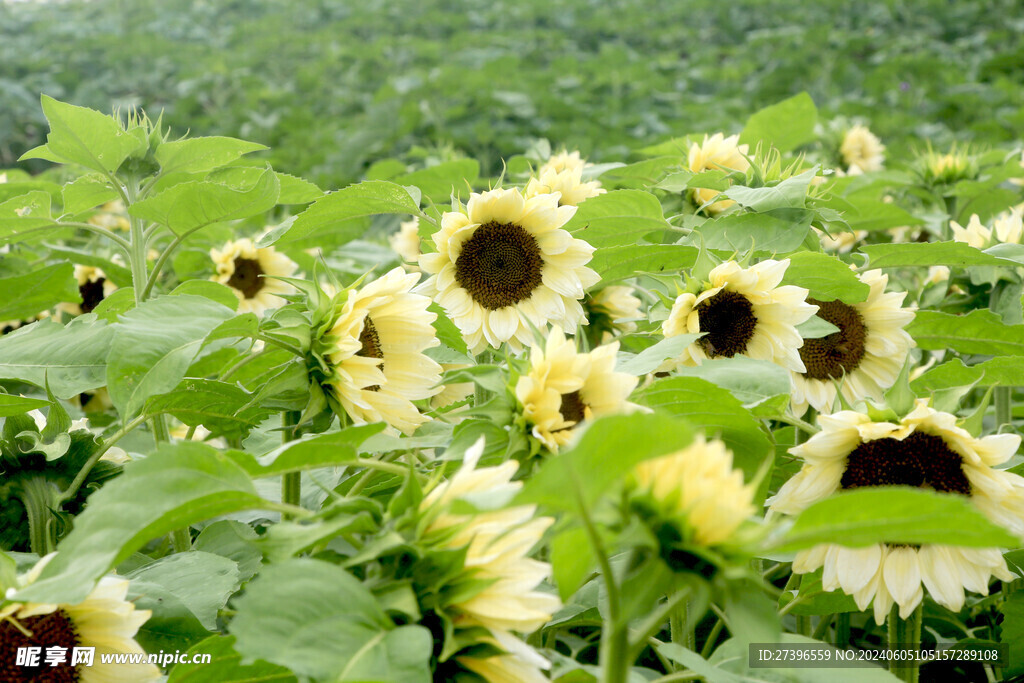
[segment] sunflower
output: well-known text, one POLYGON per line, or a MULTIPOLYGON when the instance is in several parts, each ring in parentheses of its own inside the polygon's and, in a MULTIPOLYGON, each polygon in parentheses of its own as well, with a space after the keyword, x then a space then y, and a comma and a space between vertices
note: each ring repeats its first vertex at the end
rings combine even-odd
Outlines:
POLYGON ((638 378, 614 370, 619 344, 615 342, 597 348, 587 353, 578 353, 574 340, 565 337, 561 329, 556 326, 550 332, 544 347, 534 346, 531 351, 530 366, 527 374, 520 376, 515 387, 516 398, 522 407, 524 416, 533 436, 554 453, 568 442, 581 422, 600 416, 633 410, 635 406, 626 400, 638 383, 638 378))
POLYGON ((978 249, 982 249, 1001 243, 1020 243, 1024 234, 1024 205, 1020 205, 1001 213, 993 219, 991 229, 982 224, 977 214, 972 214, 965 228, 955 221, 950 221, 954 241, 966 243, 978 249))
POLYGON ((525 199, 518 189, 496 189, 481 193, 473 193, 464 211, 444 213, 440 230, 432 236, 438 253, 423 254, 419 260, 420 267, 431 276, 422 284, 422 290, 443 306, 465 337, 472 352, 476 355, 489 345, 497 349, 505 341, 517 352, 532 341, 531 325, 543 329, 549 324, 559 324, 572 334, 584 317, 581 302, 585 289, 599 282, 599 276, 585 265, 590 261, 594 248, 582 240, 574 238, 562 228, 575 212, 575 206, 558 206, 558 194, 543 194, 525 199))
MULTIPOLYGON (((749 169, 750 164, 746 157, 749 151, 748 144, 738 145, 739 135, 734 135, 727 138, 720 132, 710 137, 706 136, 701 144, 694 143, 689 150, 688 162, 689 170, 696 173, 708 170, 739 171, 744 172, 749 169)), ((708 214, 718 214, 733 206, 736 202, 728 199, 711 203, 721 192, 707 188, 694 189, 694 199, 708 214)))
POLYGON ((210 255, 215 265, 217 274, 212 279, 231 288, 240 301, 238 312, 252 312, 259 316, 268 309, 279 307, 285 302, 278 295, 290 291, 290 286, 284 282, 261 276, 290 276, 297 270, 297 265, 283 254, 276 251, 273 247, 257 248, 250 238, 227 242, 221 249, 211 248, 210 255))
MULTIPOLYGON (((956 416, 935 410, 919 399, 912 411, 899 423, 875 422, 867 415, 850 410, 817 417, 822 431, 789 452, 805 460, 803 468, 766 502, 773 511, 792 515, 837 492, 867 486, 911 486, 964 496, 992 521, 1024 537, 1024 478, 993 466, 1006 462, 1016 452, 1022 438, 1005 433, 977 439, 956 425, 956 416)), ((929 544, 917 546, 879 544, 856 548, 825 544, 797 553, 792 567, 797 574, 823 569, 824 590, 841 589, 854 598, 859 609, 864 610, 873 602, 875 621, 882 625, 893 604, 897 604, 904 619, 919 605, 925 588, 936 603, 957 612, 964 606, 964 588, 987 595, 990 576, 1005 581, 1013 579, 998 549, 929 544)))
POLYGON ((437 316, 428 310, 429 298, 410 291, 420 277, 417 273, 409 274, 399 267, 359 289, 349 292, 341 311, 324 340, 328 348, 324 356, 329 366, 329 375, 325 382, 330 394, 356 423, 385 422, 408 435, 429 418, 422 415, 412 401, 428 398, 439 392, 441 366, 422 352, 426 349, 440 345, 432 324, 437 316))
MULTIPOLYGON (((151 616, 150 610, 136 610, 132 602, 125 599, 129 586, 129 580, 109 576, 101 579, 93 591, 79 604, 9 603, 0 608, 0 679, 6 683, 29 682, 35 683, 73 681, 84 683, 106 683, 110 681, 131 681, 137 683, 160 680, 160 670, 152 664, 102 663, 102 656, 117 653, 146 653, 133 638, 138 630, 151 616), (18 648, 41 647, 40 666, 21 666, 16 664, 18 648), (55 666, 46 665, 43 655, 52 647, 62 648, 66 661, 55 666), (81 662, 71 665, 74 655, 83 653, 82 648, 94 648, 91 666, 81 662)), ((39 561, 23 582, 28 584, 38 576, 51 555, 39 561)))
POLYGON ((699 435, 688 447, 676 452, 639 463, 631 473, 631 484, 637 492, 653 501, 655 509, 667 518, 675 520, 685 532, 682 538, 704 546, 718 545, 729 540, 743 522, 755 512, 753 503, 754 487, 744 483, 742 471, 733 469, 732 455, 720 440, 705 441, 704 435, 699 435))
POLYGON ((554 156, 538 169, 536 177, 530 179, 525 189, 525 194, 527 198, 543 194, 560 193, 559 204, 575 206, 589 198, 597 196, 606 192, 598 181, 582 182, 582 174, 587 165, 580 157, 578 151, 571 154, 564 152, 554 156))
POLYGON ((82 300, 80 304, 64 302, 58 305, 56 309, 72 315, 79 315, 92 312, 105 298, 118 289, 116 285, 108 279, 103 270, 97 267, 76 264, 74 268, 74 275, 78 284, 79 293, 82 300))
POLYGON ((426 528, 425 537, 439 539, 441 547, 449 549, 466 548, 464 566, 467 577, 490 582, 483 589, 467 597, 459 596, 445 607, 456 629, 482 627, 491 634, 480 642, 500 647, 505 654, 477 657, 470 653, 455 658, 459 664, 491 681, 547 681, 540 671, 549 667, 548 663, 512 633, 530 633, 548 622, 561 603, 556 596, 536 589, 551 574, 549 563, 531 559, 528 555, 554 521, 550 518, 535 518, 535 506, 523 506, 480 512, 472 515, 452 513, 448 508, 459 499, 489 502, 509 500, 523 485, 511 480, 519 466, 513 460, 494 467, 476 468, 485 446, 481 439, 465 453, 462 466, 451 478, 428 493, 419 507, 431 520, 426 528))
POLYGON ((848 253, 863 240, 868 235, 868 231, 849 231, 837 232, 833 237, 827 234, 817 228, 811 227, 818 237, 823 250, 842 254, 848 253))
MULTIPOLYGON (((412 220, 401 223, 398 231, 388 237, 389 244, 406 264, 415 264, 421 254, 420 248, 419 225, 419 219, 415 216, 412 220)), ((419 270, 415 265, 405 265, 409 270, 419 270)))
POLYGON ((634 320, 642 317, 641 311, 642 301, 634 295, 634 290, 630 286, 606 286, 595 293, 587 295, 583 305, 589 322, 588 329, 589 337, 593 342, 606 343, 616 336, 636 331, 637 326, 634 320))
POLYGON ((95 214, 87 220, 90 224, 110 230, 117 230, 126 231, 130 230, 130 223, 127 217, 127 212, 124 204, 122 200, 118 199, 104 204, 100 207, 95 214))
POLYGON ((819 307, 817 316, 838 327, 839 331, 820 338, 806 339, 798 351, 806 371, 792 373, 793 384, 792 405, 795 414, 802 415, 809 404, 819 411, 832 412, 839 390, 850 404, 867 397, 882 401, 884 390, 894 385, 914 341, 903 328, 914 319, 914 311, 901 308, 906 292, 884 292, 889 278, 878 269, 861 274, 860 280, 871 287, 866 301, 849 305, 837 299, 833 301, 807 300, 819 307), (836 381, 842 384, 838 391, 836 381))
POLYGON ((881 170, 884 160, 885 147, 875 135, 866 127, 862 125, 853 125, 845 134, 840 147, 840 153, 847 168, 847 173, 852 175, 881 170))
POLYGON ((730 357, 740 354, 756 359, 770 360, 794 371, 804 372, 805 368, 798 351, 803 341, 795 327, 810 318, 818 307, 805 301, 809 290, 791 285, 779 286, 789 264, 789 259, 780 261, 766 260, 744 269, 734 261, 724 262, 710 271, 708 281, 699 294, 685 293, 678 296, 667 319, 663 322, 662 331, 666 337, 692 333, 705 333, 702 337, 686 348, 678 358, 665 364, 660 370, 665 371, 680 365, 699 365, 705 358, 730 357))

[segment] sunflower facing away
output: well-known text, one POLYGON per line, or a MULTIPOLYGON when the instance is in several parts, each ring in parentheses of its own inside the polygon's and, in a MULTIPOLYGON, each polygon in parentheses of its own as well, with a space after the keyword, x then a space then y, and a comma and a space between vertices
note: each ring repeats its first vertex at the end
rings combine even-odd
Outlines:
POLYGON ((259 316, 268 309, 280 307, 285 302, 277 295, 291 291, 291 287, 284 282, 261 276, 290 276, 297 270, 297 265, 284 255, 276 251, 273 247, 257 248, 251 239, 246 238, 227 242, 221 249, 211 248, 210 254, 216 268, 216 274, 212 279, 231 288, 240 301, 238 312, 252 312, 259 316))
MULTIPOLYGON (((739 145, 739 135, 725 137, 721 132, 709 137, 706 134, 702 143, 694 143, 689 150, 688 161, 689 170, 696 173, 708 170, 739 171, 744 172, 749 169, 750 164, 746 157, 749 151, 748 144, 739 145)), ((721 192, 707 188, 694 189, 694 198, 698 205, 703 207, 706 212, 713 215, 721 213, 735 204, 734 200, 726 199, 711 203, 721 192)))
POLYGON ((423 254, 418 261, 423 271, 431 275, 420 288, 445 308, 466 339, 472 353, 478 354, 488 346, 498 348, 506 341, 516 352, 533 339, 530 325, 543 329, 550 324, 558 324, 572 334, 584 318, 581 303, 585 289, 599 282, 599 276, 585 265, 590 261, 594 248, 582 240, 574 238, 562 228, 575 213, 575 207, 558 205, 558 194, 543 194, 525 199, 518 189, 496 189, 481 193, 473 193, 464 211, 444 213, 440 230, 432 236, 438 253, 423 254))
POLYGON ((884 160, 885 147, 878 138, 866 127, 862 125, 854 125, 846 132, 840 147, 840 153, 850 175, 857 175, 868 172, 881 170, 884 160))
POLYGON ((792 373, 793 384, 792 405, 795 414, 802 415, 809 405, 821 412, 832 412, 837 400, 837 381, 844 398, 851 404, 868 397, 881 401, 883 391, 893 385, 901 370, 914 341, 903 328, 914 319, 914 311, 901 308, 906 292, 885 292, 888 277, 877 269, 860 275, 860 280, 871 287, 866 301, 849 305, 837 299, 833 301, 807 300, 819 307, 817 316, 838 327, 839 331, 820 338, 806 339, 798 351, 806 371, 792 373))
MULTIPOLYGON (((388 237, 389 244, 406 264, 416 264, 420 254, 419 220, 416 216, 410 220, 401 223, 398 231, 388 237)), ((405 265, 409 270, 418 270, 416 265, 405 265)))
MULTIPOLYGON (((992 521, 1024 537, 1024 478, 992 467, 1008 461, 1022 441, 1018 435, 1000 434, 977 439, 956 425, 956 416, 931 409, 923 399, 900 423, 873 422, 869 416, 852 410, 817 417, 823 431, 789 451, 806 461, 801 470, 767 501, 773 511, 792 515, 837 492, 868 486, 911 486, 964 496, 992 521)), ((856 548, 825 544, 797 553, 793 566, 794 573, 807 573, 823 567, 823 587, 827 592, 839 588, 853 597, 859 609, 864 610, 873 602, 875 622, 882 624, 895 602, 901 617, 906 618, 921 602, 925 588, 936 603, 956 612, 964 606, 964 589, 987 595, 990 576, 1005 581, 1014 579, 998 549, 926 544, 919 546, 878 544, 856 548)))
POLYGON ((589 322, 588 329, 588 338, 594 342, 606 343, 616 336, 637 331, 636 319, 643 317, 641 311, 642 301, 634 295, 633 287, 614 285, 605 287, 593 294, 588 294, 584 302, 584 308, 589 322))
POLYGON ((597 196, 606 192, 598 181, 582 182, 582 174, 587 165, 577 151, 570 154, 564 152, 554 156, 538 169, 536 177, 529 180, 524 192, 527 198, 542 194, 559 193, 559 204, 575 206, 589 198, 597 196))
POLYGON ((412 401, 429 398, 440 391, 441 366, 422 352, 440 344, 432 324, 437 315, 427 310, 431 300, 410 291, 420 277, 417 273, 409 274, 399 267, 359 289, 350 291, 339 316, 324 339, 329 349, 324 355, 331 369, 326 384, 331 394, 356 423, 385 422, 408 435, 429 418, 422 415, 412 401))
POLYGON ((447 508, 459 498, 488 502, 509 500, 523 485, 511 480, 519 465, 512 460, 493 467, 476 468, 485 444, 482 438, 465 453, 463 465, 451 478, 428 493, 421 505, 422 510, 434 516, 426 530, 427 538, 435 534, 446 548, 468 548, 463 566, 471 578, 492 581, 488 586, 468 597, 463 597, 446 606, 456 628, 484 627, 491 634, 481 642, 503 649, 504 654, 481 657, 469 655, 455 657, 459 664, 490 681, 505 683, 530 683, 548 681, 540 670, 549 668, 550 664, 512 633, 531 633, 549 621, 561 605, 558 597, 536 589, 551 573, 550 564, 529 558, 529 554, 554 520, 546 517, 534 518, 535 506, 522 506, 482 512, 473 515, 453 514, 447 508))
MULTIPOLYGON (((0 679, 6 683, 119 683, 142 683, 159 680, 161 676, 159 669, 151 664, 102 663, 101 655, 120 653, 146 654, 134 639, 139 628, 149 619, 151 611, 138 609, 126 598, 129 580, 109 576, 103 578, 85 600, 77 604, 11 603, 0 607, 0 679), (22 647, 41 647, 40 667, 17 666, 17 650, 22 647), (52 667, 43 661, 48 648, 54 647, 66 648, 65 662, 52 667), (74 648, 95 648, 91 667, 80 662, 71 667, 74 648)), ((24 583, 34 581, 49 558, 43 558, 26 577, 24 583)))
POLYGON ((665 371, 680 365, 697 365, 707 358, 732 357, 738 354, 752 358, 772 361, 794 371, 804 372, 805 368, 798 351, 803 341, 795 327, 807 320, 817 311, 817 306, 805 302, 809 290, 792 285, 779 286, 790 261, 786 259, 781 261, 766 260, 744 269, 733 261, 724 262, 710 271, 709 280, 699 294, 687 293, 679 295, 661 329, 666 337, 692 333, 705 333, 702 337, 685 349, 679 358, 665 364, 660 370, 665 371))
POLYGON ((578 353, 574 339, 569 338, 556 326, 551 331, 543 348, 535 346, 531 349, 529 373, 519 377, 515 387, 516 396, 533 436, 554 453, 568 442, 579 424, 595 417, 634 410, 635 406, 626 400, 638 383, 637 377, 614 370, 619 346, 618 341, 599 347, 587 353, 578 353))

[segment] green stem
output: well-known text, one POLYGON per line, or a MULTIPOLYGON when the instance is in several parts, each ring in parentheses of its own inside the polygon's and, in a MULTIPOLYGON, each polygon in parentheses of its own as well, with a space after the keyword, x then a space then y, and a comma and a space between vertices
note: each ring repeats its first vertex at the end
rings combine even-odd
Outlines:
MULTIPOLYGON (((627 667, 639 657, 651 638, 661 630, 667 620, 671 621, 671 615, 679 611, 680 607, 684 608, 691 593, 690 589, 684 589, 668 596, 665 603, 661 604, 653 613, 642 622, 638 628, 639 637, 631 639, 627 660, 627 667)), ((684 624, 686 618, 684 614, 684 624)))
MULTIPOLYGON (((281 499, 283 504, 296 507, 301 507, 301 472, 287 472, 282 475, 282 494, 281 499)), ((282 416, 282 443, 286 444, 296 439, 297 427, 301 419, 301 411, 283 411, 282 416)), ((286 515, 282 514, 282 520, 286 519, 286 515)))
MULTIPOLYGON (((888 643, 890 648, 898 646, 920 649, 923 614, 923 604, 919 604, 906 620, 899 617, 899 605, 894 605, 889 615, 888 630, 888 643)), ((902 662, 899 657, 894 657, 890 664, 890 672, 906 683, 918 683, 919 677, 919 662, 916 658, 902 662)))
POLYGON ((129 241, 116 234, 111 231, 101 227, 86 223, 76 222, 60 222, 61 226, 78 228, 87 231, 100 235, 114 242, 126 252, 130 254, 131 245, 129 241))
POLYGON ((621 618, 621 598, 616 579, 602 541, 588 509, 577 491, 576 497, 581 519, 589 541, 592 547, 605 583, 608 602, 608 607, 600 645, 599 660, 603 672, 602 683, 626 683, 632 662, 627 657, 629 649, 628 626, 621 618))
POLYGON ((837 648, 844 648, 849 644, 851 633, 851 618, 850 613, 841 613, 836 615, 835 626, 835 638, 834 643, 837 648))
POLYGON ((810 636, 811 630, 811 620, 810 616, 796 615, 796 632, 801 635, 806 636, 810 636))
POLYGON ((1005 426, 1012 426, 1012 396, 1013 388, 1006 386, 996 386, 993 391, 994 395, 996 429, 998 430, 1005 426))
POLYGON ((258 352, 245 355, 234 364, 225 370, 218 378, 219 381, 226 381, 236 372, 249 363, 272 351, 273 347, 264 346, 264 348, 258 352))
POLYGON ((57 497, 56 501, 59 505, 72 498, 84 482, 93 467, 109 449, 128 433, 145 421, 145 416, 139 416, 125 425, 104 442, 102 446, 90 456, 89 460, 85 463, 67 489, 57 497))
POLYGON ((701 657, 705 659, 709 658, 713 651, 719 636, 724 627, 725 623, 723 619, 719 618, 714 625, 701 651, 701 657))
POLYGON ((823 615, 819 617, 819 622, 810 636, 816 640, 821 640, 823 639, 832 623, 834 615, 823 615))
POLYGON ((154 264, 153 269, 146 282, 143 293, 145 297, 149 296, 161 271, 167 260, 180 244, 188 237, 201 228, 195 228, 180 235, 176 235, 174 239, 162 252, 158 257, 154 264))
POLYGON ((691 650, 695 650, 695 630, 689 627, 689 608, 690 606, 688 601, 682 601, 670 614, 669 619, 671 642, 687 648, 691 650))
POLYGON ((30 543, 30 550, 41 557, 53 551, 56 545, 56 530, 54 512, 58 506, 58 495, 56 489, 44 476, 34 476, 24 480, 21 485, 21 500, 24 505, 29 523, 30 543))

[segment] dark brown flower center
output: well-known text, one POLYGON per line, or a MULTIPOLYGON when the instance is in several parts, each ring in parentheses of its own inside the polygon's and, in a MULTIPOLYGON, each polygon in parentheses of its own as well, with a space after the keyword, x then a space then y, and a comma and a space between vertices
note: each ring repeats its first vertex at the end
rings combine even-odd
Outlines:
MULTIPOLYGON (((359 340, 361 345, 360 351, 356 354, 367 358, 384 359, 378 331, 370 317, 366 316, 364 320, 364 324, 363 329, 359 336, 359 340)), ((380 391, 380 385, 372 385, 364 389, 371 391, 380 391)), ((384 363, 382 362, 376 365, 383 370, 384 363)))
POLYGON ((234 259, 234 271, 226 284, 242 292, 246 299, 252 299, 259 293, 264 286, 264 280, 259 276, 264 273, 258 260, 239 257, 234 259))
POLYGON ((490 222, 480 226, 464 244, 461 252, 455 263, 455 278, 457 283, 469 293, 473 300, 488 310, 496 310, 528 299, 536 288, 542 284, 543 259, 536 238, 519 225, 490 222))
POLYGON ((79 290, 82 301, 80 307, 83 313, 89 313, 93 311, 99 303, 103 301, 104 297, 104 290, 105 278, 101 277, 93 281, 88 281, 80 286, 79 290))
POLYGON ((951 450, 940 436, 915 432, 902 440, 886 438, 861 443, 847 458, 846 469, 841 479, 841 488, 846 489, 868 486, 888 486, 901 485, 933 489, 939 492, 948 492, 971 496, 971 485, 963 471, 961 456, 951 450))
POLYGON ((566 394, 562 394, 561 399, 560 412, 564 420, 578 424, 584 420, 586 405, 581 398, 579 390, 566 394))
POLYGON ((697 341, 708 357, 731 357, 744 352, 755 331, 757 319, 753 312, 753 306, 745 296, 739 293, 723 289, 696 306, 700 331, 706 334, 697 341))
POLYGON ((59 608, 53 613, 19 619, 17 627, 8 619, 0 621, 0 680, 4 683, 74 683, 80 680, 77 668, 70 665, 74 648, 80 644, 74 624, 68 615, 59 608), (18 665, 18 648, 41 648, 38 654, 38 660, 35 666, 18 665), (51 667, 45 660, 48 648, 54 647, 66 648, 63 653, 65 662, 51 667), (23 630, 32 635, 27 636, 23 630))
POLYGON ((839 331, 817 339, 805 339, 803 345, 799 350, 800 356, 806 368, 804 376, 810 379, 825 380, 838 379, 858 368, 865 354, 867 332, 862 316, 855 308, 838 300, 825 302, 807 298, 808 303, 819 305, 818 316, 839 328, 839 331))

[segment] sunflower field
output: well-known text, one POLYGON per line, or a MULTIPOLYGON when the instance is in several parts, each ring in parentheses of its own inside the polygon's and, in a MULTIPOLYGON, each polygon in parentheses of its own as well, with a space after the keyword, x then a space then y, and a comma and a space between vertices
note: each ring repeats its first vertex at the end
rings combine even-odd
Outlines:
POLYGON ((1014 3, 737 3, 551 2, 234 3, 94 0, 0 6, 0 682, 562 683, 1008 681, 1024 679, 1024 173, 1024 21, 1014 3))

